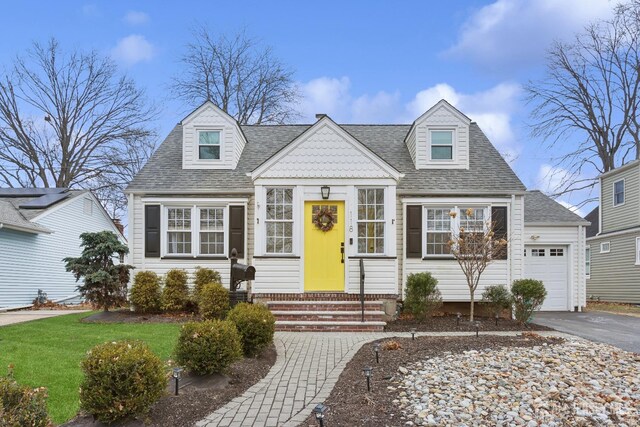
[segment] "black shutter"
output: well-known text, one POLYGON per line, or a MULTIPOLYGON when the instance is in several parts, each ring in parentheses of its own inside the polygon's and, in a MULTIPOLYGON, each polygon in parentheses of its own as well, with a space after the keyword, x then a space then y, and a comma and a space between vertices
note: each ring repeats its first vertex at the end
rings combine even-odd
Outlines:
POLYGON ((145 257, 160 257, 160 205, 145 205, 145 257))
POLYGON ((406 258, 422 258, 422 206, 406 206, 406 258))
MULTIPOLYGON (((494 240, 507 239, 508 233, 507 211, 507 207, 492 207, 491 214, 492 223, 494 231, 494 240)), ((508 255, 508 248, 505 246, 503 249, 494 254, 494 259, 507 259, 508 255)))
POLYGON ((229 206, 229 254, 234 247, 237 250, 239 259, 244 257, 244 245, 245 237, 244 233, 245 229, 245 206, 229 206))

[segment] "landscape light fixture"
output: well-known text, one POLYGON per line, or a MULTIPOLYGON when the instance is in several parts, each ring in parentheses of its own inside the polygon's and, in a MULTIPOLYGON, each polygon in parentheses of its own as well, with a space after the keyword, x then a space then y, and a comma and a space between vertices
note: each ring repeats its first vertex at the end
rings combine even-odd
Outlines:
POLYGON ((175 395, 177 396, 179 392, 179 380, 180 380, 183 369, 184 368, 178 367, 174 367, 172 373, 172 377, 174 378, 175 384, 175 395))
POLYGON ((495 317, 495 325, 498 326, 499 316, 499 314, 496 314, 495 317))
POLYGON ((461 314, 462 313, 458 312, 456 314, 456 326, 458 327, 460 326, 461 314))
POLYGON ((325 200, 329 199, 330 193, 330 187, 328 186, 321 186, 321 191, 322 199, 325 200))
POLYGON ((375 352, 376 358, 376 363, 379 363, 379 359, 380 343, 374 343, 374 345, 373 347, 375 352))
POLYGON ((416 328, 411 328, 410 331, 412 338, 412 340, 416 340, 415 339, 416 328))
POLYGON ((373 368, 371 367, 365 367, 363 370, 364 373, 367 381, 367 391, 369 392, 371 391, 370 384, 370 380, 372 373, 373 368))
POLYGON ((479 337, 479 332, 480 322, 476 321, 475 320, 474 325, 476 333, 476 337, 479 337))
POLYGON ((318 422, 320 427, 324 427, 324 422, 325 412, 326 412, 328 408, 324 405, 320 403, 318 404, 317 404, 313 410, 313 413, 315 417, 318 422))

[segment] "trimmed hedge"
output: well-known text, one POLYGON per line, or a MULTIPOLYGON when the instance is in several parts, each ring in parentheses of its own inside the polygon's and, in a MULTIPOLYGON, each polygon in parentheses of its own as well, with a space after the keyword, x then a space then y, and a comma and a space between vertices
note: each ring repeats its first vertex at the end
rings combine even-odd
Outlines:
POLYGON ((272 343, 275 330, 275 318, 271 312, 266 306, 259 304, 239 303, 229 313, 227 317, 229 321, 233 322, 237 328, 242 340, 243 351, 246 356, 253 357, 261 353, 268 345, 272 343))
POLYGON ((210 283, 215 283, 222 284, 221 274, 217 271, 209 268, 197 266, 195 271, 194 278, 194 289, 193 293, 195 302, 199 300, 199 294, 202 288, 206 285, 210 283))
POLYGON ((198 299, 198 307, 200 315, 205 319, 223 319, 227 314, 230 308, 229 291, 220 284, 218 283, 209 283, 201 287, 198 299))
POLYGON ((134 415, 146 413, 155 402, 166 392, 167 378, 163 364, 160 358, 153 353, 146 344, 140 341, 125 341, 109 342, 98 345, 88 352, 87 357, 82 361, 81 366, 85 376, 80 388, 80 407, 103 423, 111 423, 115 421, 122 420, 134 415))
POLYGON ((430 317, 434 311, 442 306, 442 299, 440 291, 437 287, 438 281, 428 272, 416 273, 408 275, 406 286, 406 294, 404 302, 405 309, 411 313, 416 318, 430 317))
POLYGON ((135 311, 142 313, 153 313, 161 310, 162 292, 159 278, 155 272, 151 271, 139 271, 134 277, 134 282, 131 288, 130 295, 130 301, 135 311))
POLYGON ((242 346, 239 333, 232 322, 220 320, 209 320, 201 322, 189 322, 182 326, 175 352, 178 363, 197 375, 203 375, 223 372, 234 362, 242 357, 242 346))
POLYGON ((182 311, 186 309, 190 301, 189 296, 189 289, 187 284, 188 278, 186 271, 179 269, 173 269, 168 271, 165 278, 165 283, 162 295, 162 309, 168 311, 182 311))
POLYGON ((46 427, 52 424, 48 416, 46 402, 47 394, 45 388, 38 388, 34 389, 30 387, 19 385, 9 374, 9 377, 0 377, 0 426, 15 427, 29 426, 30 427, 46 427))
POLYGON ((538 310, 542 305, 547 295, 547 292, 542 281, 531 279, 521 279, 513 281, 511 291, 513 298, 515 318, 522 324, 530 322, 533 312, 538 310))
POLYGON ((500 316, 504 310, 512 308, 512 297, 509 291, 505 285, 493 285, 486 288, 482 295, 482 300, 486 303, 491 315, 496 316, 500 316))

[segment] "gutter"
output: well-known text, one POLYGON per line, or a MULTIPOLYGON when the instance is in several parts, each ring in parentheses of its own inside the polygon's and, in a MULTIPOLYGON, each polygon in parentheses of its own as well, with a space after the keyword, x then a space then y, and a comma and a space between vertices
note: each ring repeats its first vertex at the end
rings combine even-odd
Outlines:
POLYGON ((173 190, 126 190, 124 194, 143 195, 153 195, 157 194, 164 195, 178 195, 182 196, 195 195, 209 195, 213 196, 236 195, 254 195, 254 188, 243 188, 243 189, 219 191, 211 192, 213 191, 205 189, 191 190, 183 190, 185 189, 173 190))
POLYGON ((417 192, 414 190, 404 190, 400 189, 396 191, 397 195, 422 197, 427 196, 432 196, 436 195, 441 196, 475 196, 480 195, 485 196, 489 195, 498 196, 505 196, 524 195, 528 192, 519 190, 503 193, 497 192, 494 190, 467 191, 457 190, 434 190, 421 192, 417 192))
POLYGON ((0 223, 0 229, 5 228, 13 230, 25 232, 33 234, 52 234, 52 231, 51 231, 47 229, 41 229, 25 227, 18 226, 11 224, 0 223))

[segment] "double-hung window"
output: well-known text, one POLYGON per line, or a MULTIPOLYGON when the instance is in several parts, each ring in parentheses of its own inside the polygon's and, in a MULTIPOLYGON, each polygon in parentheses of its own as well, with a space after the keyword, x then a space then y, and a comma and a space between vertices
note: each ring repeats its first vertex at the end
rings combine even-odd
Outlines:
POLYGON ((430 140, 431 160, 453 160, 453 138, 454 132, 451 130, 430 130, 430 140))
POLYGON ((368 189, 358 189, 358 219, 357 223, 358 243, 358 254, 383 254, 385 251, 385 224, 384 201, 384 189, 366 188, 368 189))
POLYGON ((590 247, 586 247, 585 252, 585 272, 587 277, 590 277, 591 267, 591 252, 590 247))
POLYGON ((224 230, 224 208, 220 207, 214 208, 199 208, 199 222, 200 254, 205 255, 222 255, 225 253, 224 248, 225 235, 224 230))
POLYGON ((449 255, 450 251, 449 243, 451 239, 452 222, 452 218, 450 214, 451 208, 426 208, 426 228, 427 232, 426 239, 426 253, 428 256, 449 255))
POLYGON ((269 188, 266 192, 266 252, 272 254, 293 254, 293 189, 289 188, 269 188))
POLYGON ((621 181, 616 181, 614 184, 613 205, 616 206, 624 204, 625 200, 625 181, 623 180, 619 180, 621 181))
POLYGON ((191 208, 167 208, 167 240, 166 253, 172 255, 183 255, 192 253, 192 233, 191 208))
POLYGON ((221 131, 206 130, 198 131, 198 160, 220 160, 221 156, 221 131))

